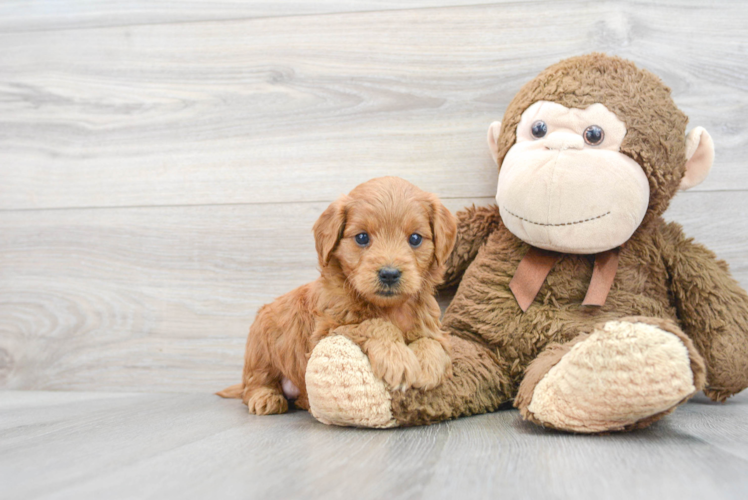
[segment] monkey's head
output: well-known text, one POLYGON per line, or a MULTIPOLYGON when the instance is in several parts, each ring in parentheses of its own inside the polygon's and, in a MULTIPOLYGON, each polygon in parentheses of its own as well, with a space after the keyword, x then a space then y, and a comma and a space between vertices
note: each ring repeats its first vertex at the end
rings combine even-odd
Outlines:
POLYGON ((488 130, 488 143, 500 172, 496 198, 504 224, 515 235, 527 243, 540 248, 568 253, 591 254, 618 247, 630 238, 635 231, 663 213, 678 189, 687 189, 700 183, 710 170, 714 155, 712 139, 703 128, 697 127, 686 136, 687 117, 675 106, 668 88, 654 75, 624 60, 598 53, 565 60, 548 68, 523 87, 507 108, 503 122, 494 122, 488 130))

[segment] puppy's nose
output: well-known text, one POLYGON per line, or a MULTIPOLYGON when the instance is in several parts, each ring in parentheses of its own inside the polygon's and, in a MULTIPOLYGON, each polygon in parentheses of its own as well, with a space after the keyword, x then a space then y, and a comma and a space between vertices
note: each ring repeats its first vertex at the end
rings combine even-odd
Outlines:
POLYGON ((395 268, 388 267, 384 267, 379 270, 379 280, 383 285, 388 286, 392 286, 396 284, 399 280, 401 276, 401 271, 395 268))

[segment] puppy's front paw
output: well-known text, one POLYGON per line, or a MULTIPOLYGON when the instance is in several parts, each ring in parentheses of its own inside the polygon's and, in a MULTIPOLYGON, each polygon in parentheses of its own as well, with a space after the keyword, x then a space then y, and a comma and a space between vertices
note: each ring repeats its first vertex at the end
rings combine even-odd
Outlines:
POLYGON ((394 390, 404 390, 413 385, 420 371, 418 359, 413 351, 403 342, 395 342, 374 339, 367 343, 367 352, 374 374, 379 377, 394 390))
POLYGON ((415 354, 419 362, 420 368, 418 375, 413 384, 414 387, 426 390, 433 389, 442 383, 446 377, 451 376, 452 370, 452 361, 449 355, 438 341, 428 338, 422 338, 410 344, 409 347, 415 354))
POLYGON ((252 392, 248 400, 248 410, 250 414, 263 415, 278 414, 285 413, 288 409, 288 403, 285 397, 276 390, 269 387, 260 387, 252 392))

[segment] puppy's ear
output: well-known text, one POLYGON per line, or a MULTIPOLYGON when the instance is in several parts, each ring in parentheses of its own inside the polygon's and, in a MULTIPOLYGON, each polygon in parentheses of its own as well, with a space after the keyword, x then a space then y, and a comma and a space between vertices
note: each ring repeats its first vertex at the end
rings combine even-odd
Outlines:
POLYGON ((431 203, 431 222, 433 235, 435 256, 437 265, 443 265, 448 259, 455 244, 457 227, 455 216, 446 208, 436 196, 432 196, 431 203))
POLYGON ((345 225, 345 210, 347 203, 348 197, 344 195, 335 201, 326 209, 315 223, 313 229, 320 266, 324 267, 328 265, 335 248, 342 237, 345 225))

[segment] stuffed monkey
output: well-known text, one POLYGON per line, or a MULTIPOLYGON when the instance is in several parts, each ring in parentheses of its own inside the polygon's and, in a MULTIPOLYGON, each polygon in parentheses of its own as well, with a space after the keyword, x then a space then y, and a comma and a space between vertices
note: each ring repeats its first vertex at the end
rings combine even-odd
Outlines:
POLYGON ((339 335, 320 342, 311 355, 306 378, 312 414, 323 423, 377 427, 420 425, 494 410, 511 400, 525 419, 542 426, 580 433, 620 431, 644 427, 664 416, 701 389, 713 400, 722 401, 748 387, 748 297, 711 251, 685 237, 679 224, 665 222, 661 216, 678 190, 691 188, 705 179, 713 160, 713 142, 701 126, 686 134, 687 117, 675 106, 668 89, 657 77, 627 61, 597 53, 565 60, 548 68, 522 88, 510 104, 502 122, 490 125, 488 144, 499 169, 496 207, 466 209, 458 214, 458 240, 447 266, 445 285, 460 284, 442 322, 452 335, 453 377, 434 390, 393 391, 373 375, 365 357, 357 347, 339 335))

